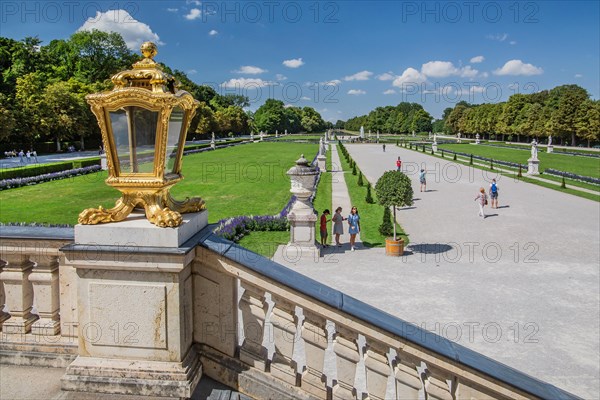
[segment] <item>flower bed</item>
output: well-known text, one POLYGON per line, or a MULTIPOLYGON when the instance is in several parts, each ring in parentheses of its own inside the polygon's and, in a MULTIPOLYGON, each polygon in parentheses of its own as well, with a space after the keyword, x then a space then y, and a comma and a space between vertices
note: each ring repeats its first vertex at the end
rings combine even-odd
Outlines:
POLYGON ((551 169, 545 169, 544 174, 561 177, 563 177, 579 181, 593 184, 600 185, 600 179, 591 177, 578 175, 573 173, 562 171, 551 169))
POLYGON ((100 164, 86 167, 60 171, 29 177, 6 179, 0 181, 0 190, 3 190, 41 183, 50 181, 63 179, 75 176, 97 172, 101 170, 100 164))

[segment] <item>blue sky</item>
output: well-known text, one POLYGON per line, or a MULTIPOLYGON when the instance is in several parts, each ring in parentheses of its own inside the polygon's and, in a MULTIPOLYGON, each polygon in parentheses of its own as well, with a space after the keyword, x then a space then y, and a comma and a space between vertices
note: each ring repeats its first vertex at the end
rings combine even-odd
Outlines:
POLYGON ((440 117, 443 109, 463 100, 475 103, 505 101, 512 93, 529 93, 565 84, 577 84, 587 89, 595 100, 600 94, 600 10, 598 1, 453 1, 433 2, 411 1, 230 1, 94 1, 4 1, 0 2, 0 35, 20 40, 27 36, 38 36, 46 45, 51 39, 66 38, 79 29, 113 30, 122 33, 131 49, 137 50, 141 41, 152 40, 159 43, 158 60, 186 72, 196 83, 212 85, 222 93, 242 93, 251 98, 253 110, 272 97, 297 106, 313 106, 328 120, 346 119, 366 113, 378 106, 394 105, 402 101, 419 102, 435 117, 440 117))

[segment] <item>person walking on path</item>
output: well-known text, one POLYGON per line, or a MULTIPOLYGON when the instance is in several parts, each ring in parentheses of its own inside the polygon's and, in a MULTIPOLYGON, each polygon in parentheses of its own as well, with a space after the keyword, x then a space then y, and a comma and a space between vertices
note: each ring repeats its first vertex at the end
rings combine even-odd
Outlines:
POLYGON ((357 209, 354 205, 351 210, 351 214, 347 218, 349 226, 350 241, 351 251, 355 251, 355 246, 356 236, 360 231, 360 219, 359 214, 357 209))
POLYGON ((321 245, 324 247, 328 247, 327 242, 328 231, 327 228, 327 222, 329 221, 326 216, 330 215, 330 211, 326 208, 321 216, 320 221, 320 227, 321 245))
POLYGON ((396 162, 397 171, 401 171, 402 163, 401 158, 399 155, 398 158, 396 162))
POLYGON ((335 211, 335 213, 333 217, 332 218, 333 224, 334 222, 333 229, 333 233, 335 236, 335 243, 337 247, 341 247, 340 239, 340 235, 344 234, 343 233, 343 221, 347 219, 343 217, 342 217, 341 213, 342 211, 342 207, 338 207, 335 211))
POLYGON ((490 205, 492 209, 497 209, 498 207, 498 190, 499 190, 495 179, 493 179, 491 184, 490 185, 489 193, 490 197, 491 203, 490 205))
POLYGON ((421 169, 420 172, 419 176, 420 186, 420 190, 421 192, 425 191, 426 193, 426 174, 425 169, 421 169))
POLYGON ((20 160, 20 164, 24 164, 24 158, 25 154, 23 150, 19 150, 21 151, 18 153, 20 160))
POLYGON ((485 219, 486 217, 484 211, 484 207, 487 203, 487 196, 483 187, 481 187, 477 196, 474 200, 478 202, 479 208, 479 212, 478 216, 480 216, 485 219))
POLYGON ((386 149, 386 145, 384 144, 383 144, 383 151, 384 153, 386 149))

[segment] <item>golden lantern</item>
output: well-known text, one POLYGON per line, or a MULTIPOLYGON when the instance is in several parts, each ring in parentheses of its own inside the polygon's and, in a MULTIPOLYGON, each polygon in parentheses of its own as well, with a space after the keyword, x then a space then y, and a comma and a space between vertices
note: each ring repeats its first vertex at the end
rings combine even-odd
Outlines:
POLYGON ((147 220, 160 227, 176 227, 182 223, 181 213, 196 212, 205 209, 204 201, 199 198, 188 198, 184 201, 175 201, 168 192, 172 186, 183 178, 181 174, 182 160, 186 134, 199 103, 188 92, 178 89, 179 82, 165 71, 152 59, 157 53, 157 46, 151 42, 145 42, 140 46, 144 59, 134 64, 132 69, 118 73, 111 78, 115 86, 112 91, 90 94, 86 98, 99 123, 106 152, 108 172, 107 184, 116 188, 122 193, 114 208, 106 209, 102 207, 87 209, 80 213, 78 221, 82 224, 93 224, 123 221, 134 209, 144 207, 147 220))

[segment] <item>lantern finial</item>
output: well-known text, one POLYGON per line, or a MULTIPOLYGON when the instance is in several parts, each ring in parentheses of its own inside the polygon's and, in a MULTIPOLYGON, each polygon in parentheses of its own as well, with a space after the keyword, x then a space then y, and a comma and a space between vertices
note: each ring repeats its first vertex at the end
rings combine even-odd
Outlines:
POLYGON ((156 44, 152 42, 148 41, 143 43, 142 44, 140 48, 142 55, 146 58, 153 59, 153 58, 158 52, 156 44))

